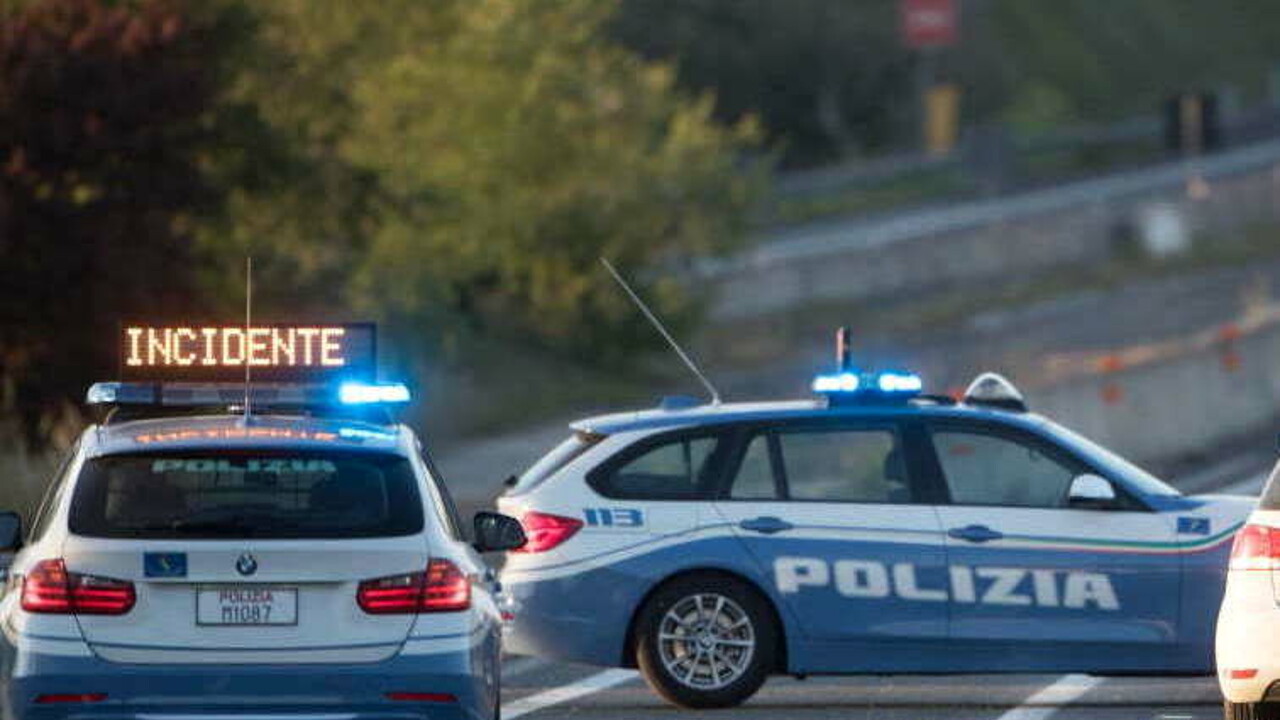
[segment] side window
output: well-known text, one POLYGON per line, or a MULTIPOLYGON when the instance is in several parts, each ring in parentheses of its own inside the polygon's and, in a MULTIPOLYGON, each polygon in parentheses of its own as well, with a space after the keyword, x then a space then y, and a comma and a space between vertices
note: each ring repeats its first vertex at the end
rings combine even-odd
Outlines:
POLYGON ((441 480, 436 467, 429 456, 423 453, 421 459, 425 468, 429 486, 429 496, 436 506, 437 517, 441 520, 449 534, 456 540, 465 540, 467 536, 455 502, 445 483, 441 480))
POLYGON ((78 445, 72 447, 60 463, 43 496, 28 533, 27 542, 33 542, 42 537, 48 529, 55 514, 54 510, 58 506, 63 495, 70 482, 68 475, 78 451, 78 445))
POLYGON ((715 480, 714 471, 721 442, 717 436, 698 436, 673 439, 650 448, 616 466, 612 465, 605 466, 605 472, 593 474, 590 478, 591 486, 606 497, 621 499, 660 500, 690 500, 708 498, 715 480))
POLYGON ((1055 508, 1065 506, 1069 487, 1078 470, 1048 455, 1034 444, 976 430, 938 429, 932 432, 933 443, 953 503, 960 504, 1055 508))
POLYGON ((746 450, 730 490, 729 498, 739 500, 774 500, 780 497, 779 484, 777 483, 770 453, 770 437, 764 434, 760 434, 753 437, 746 450))
POLYGON ((788 497, 793 500, 885 503, 911 503, 911 494, 901 450, 895 433, 886 429, 814 429, 801 431, 786 431, 777 434, 788 497))

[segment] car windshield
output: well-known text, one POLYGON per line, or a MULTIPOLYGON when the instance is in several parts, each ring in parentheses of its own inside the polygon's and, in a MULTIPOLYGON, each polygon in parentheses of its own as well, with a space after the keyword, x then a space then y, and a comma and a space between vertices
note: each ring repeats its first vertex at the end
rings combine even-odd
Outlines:
POLYGON ((410 461, 394 455, 327 453, 197 452, 176 454, 140 454, 103 457, 87 461, 79 477, 71 507, 70 530, 76 535, 119 538, 358 538, 408 535, 422 530, 423 513, 410 461))
POLYGON ((1057 424, 1052 424, 1055 433, 1066 438, 1083 451, 1094 458, 1113 474, 1128 484, 1131 488, 1149 496, 1170 497, 1182 496, 1179 491, 1123 457, 1077 433, 1057 424))

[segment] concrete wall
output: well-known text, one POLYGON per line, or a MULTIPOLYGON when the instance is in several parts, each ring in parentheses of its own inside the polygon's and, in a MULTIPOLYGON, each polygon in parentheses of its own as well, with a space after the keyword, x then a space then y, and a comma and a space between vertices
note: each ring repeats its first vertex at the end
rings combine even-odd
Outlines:
POLYGON ((1179 163, 1009 197, 904 213, 881 219, 832 222, 789 230, 730 260, 706 265, 700 270, 711 291, 713 320, 729 320, 794 309, 815 302, 850 301, 999 281, 1012 276, 1026 278, 1044 275, 1062 267, 1105 261, 1141 235, 1144 221, 1155 205, 1175 212, 1190 234, 1231 231, 1247 225, 1280 220, 1280 142, 1268 142, 1192 163, 1179 163))
POLYGON ((1182 356, 1116 371, 1081 376, 1048 386, 1026 390, 1032 410, 1039 411, 1134 460, 1157 462, 1190 455, 1211 453, 1228 441, 1274 426, 1280 411, 1280 326, 1273 325, 1236 340, 1234 346, 1217 345, 1182 356), (1231 364, 1230 350, 1238 362, 1231 364))

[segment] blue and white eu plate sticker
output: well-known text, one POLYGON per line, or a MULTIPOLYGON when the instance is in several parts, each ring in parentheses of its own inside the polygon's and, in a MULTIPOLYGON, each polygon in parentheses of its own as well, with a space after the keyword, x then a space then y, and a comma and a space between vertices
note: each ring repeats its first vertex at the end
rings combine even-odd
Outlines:
POLYGON ((1210 532, 1210 520, 1206 517, 1182 516, 1178 518, 1177 531, 1180 534, 1189 534, 1208 535, 1210 532))
POLYGON ((166 578, 164 577, 187 577, 187 553, 167 552, 150 552, 144 554, 144 576, 149 577, 166 578))

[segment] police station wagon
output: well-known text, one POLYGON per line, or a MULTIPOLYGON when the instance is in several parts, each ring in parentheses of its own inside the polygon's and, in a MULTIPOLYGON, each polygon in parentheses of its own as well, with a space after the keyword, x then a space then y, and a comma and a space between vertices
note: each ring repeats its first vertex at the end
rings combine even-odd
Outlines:
MULTIPOLYGON (((463 534, 447 492, 415 434, 386 415, 385 403, 408 399, 404 386, 363 382, 253 385, 129 382, 94 385, 89 402, 112 408, 104 423, 86 429, 53 481, 26 538, 19 544, 14 514, 0 525, 10 547, 19 545, 0 604, 6 718, 101 717, 493 718, 497 716, 501 617, 492 576, 463 534)), ((517 522, 486 512, 476 522, 478 550, 511 549, 523 541, 517 522)), ((185 358, 171 347, 161 358, 185 358)), ((343 358, 337 339, 329 356, 343 358)))
POLYGON ((1251 507, 1245 497, 1187 497, 1100 446, 1026 409, 1019 392, 1004 379, 989 373, 974 382, 963 401, 920 395, 920 380, 910 374, 843 372, 814 381, 824 397, 811 401, 666 407, 578 421, 571 436, 525 472, 499 501, 500 511, 521 518, 530 542, 509 557, 501 579, 518 608, 508 639, 509 650, 569 661, 638 668, 655 691, 682 707, 730 706, 751 696, 769 674, 982 672, 1211 673, 1213 628, 1231 539, 1251 507))

